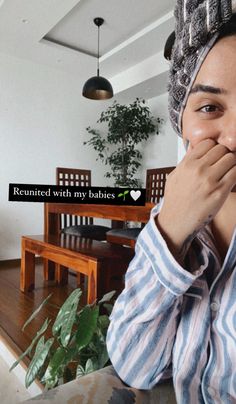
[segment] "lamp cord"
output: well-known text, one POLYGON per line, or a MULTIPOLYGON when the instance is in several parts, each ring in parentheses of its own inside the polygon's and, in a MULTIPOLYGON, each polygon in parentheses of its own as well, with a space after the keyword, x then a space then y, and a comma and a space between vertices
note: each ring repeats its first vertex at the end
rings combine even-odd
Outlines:
POLYGON ((99 50, 100 44, 100 26, 98 26, 98 46, 97 61, 97 76, 99 76, 99 60, 100 54, 99 52, 100 48, 99 50))

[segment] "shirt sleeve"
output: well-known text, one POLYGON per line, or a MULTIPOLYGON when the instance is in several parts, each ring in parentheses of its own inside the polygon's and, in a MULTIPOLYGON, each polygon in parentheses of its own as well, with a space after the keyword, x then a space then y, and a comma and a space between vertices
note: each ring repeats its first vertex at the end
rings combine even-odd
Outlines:
POLYGON ((190 272, 181 267, 171 254, 155 223, 154 217, 158 214, 160 206, 156 206, 151 213, 151 218, 140 234, 136 244, 135 255, 128 268, 125 278, 125 288, 116 301, 110 319, 110 324, 107 335, 107 348, 112 363, 116 371, 122 380, 129 385, 141 389, 151 389, 157 382, 168 374, 171 366, 172 351, 179 319, 183 296, 205 269, 206 263, 202 262, 200 266, 195 265, 196 271, 190 272))

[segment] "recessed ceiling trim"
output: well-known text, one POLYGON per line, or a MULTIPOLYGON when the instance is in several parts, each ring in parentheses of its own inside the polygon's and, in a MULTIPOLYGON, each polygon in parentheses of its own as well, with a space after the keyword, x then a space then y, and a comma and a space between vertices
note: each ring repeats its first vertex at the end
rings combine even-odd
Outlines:
MULTIPOLYGON (((171 11, 166 14, 162 17, 152 23, 131 37, 124 41, 107 53, 100 57, 100 63, 105 61, 114 55, 123 50, 127 47, 131 45, 135 42, 160 26, 171 19, 173 19, 173 12, 171 11)), ((96 58, 97 56, 95 53, 87 51, 81 48, 76 47, 55 39, 51 38, 45 35, 40 42, 43 42, 47 44, 51 44, 77 52, 96 58)))
POLYGON ((152 23, 129 38, 125 41, 124 41, 110 51, 106 53, 102 56, 100 57, 100 61, 102 62, 104 61, 118 52, 119 52, 126 47, 138 40, 152 31, 158 27, 162 24, 171 19, 173 19, 173 11, 171 11, 152 23))
POLYGON ((60 41, 55 40, 47 37, 43 37, 40 42, 43 43, 48 43, 56 45, 60 47, 66 48, 74 51, 77 52, 90 56, 96 58, 96 54, 91 53, 93 52, 84 51, 84 50, 67 44, 60 41))

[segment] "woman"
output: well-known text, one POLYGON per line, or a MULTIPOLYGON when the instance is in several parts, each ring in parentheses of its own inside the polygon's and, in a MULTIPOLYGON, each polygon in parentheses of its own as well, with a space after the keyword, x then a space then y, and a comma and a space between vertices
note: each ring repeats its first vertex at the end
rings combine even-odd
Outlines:
POLYGON ((189 146, 185 158, 168 177, 164 200, 161 205, 153 209, 150 220, 141 233, 136 244, 136 254, 127 271, 125 289, 117 300, 111 318, 107 341, 110 358, 121 379, 131 386, 142 389, 150 389, 161 380, 172 375, 178 403, 185 404, 210 403, 236 403, 236 230, 236 98, 236 26, 235 5, 228 1, 208 1, 179 1, 176 7, 176 41, 170 73, 170 115, 174 127, 189 146))

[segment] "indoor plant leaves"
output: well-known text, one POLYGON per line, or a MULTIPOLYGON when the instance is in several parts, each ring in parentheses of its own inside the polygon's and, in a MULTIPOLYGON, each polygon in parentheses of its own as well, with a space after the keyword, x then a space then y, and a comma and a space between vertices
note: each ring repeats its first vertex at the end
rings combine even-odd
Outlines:
POLYGON ((80 349, 86 346, 90 341, 91 340, 95 330, 97 326, 97 322, 99 313, 99 307, 91 308, 93 307, 87 306, 86 306, 82 312, 80 314, 78 327, 76 335, 76 341, 77 345, 80 349))
MULTIPOLYGON (((104 312, 105 306, 109 306, 108 309, 110 312, 112 305, 108 303, 113 297, 115 292, 108 292, 99 302, 84 306, 78 310, 78 306, 82 292, 80 289, 75 289, 62 305, 58 313, 55 321, 50 330, 54 337, 45 341, 45 334, 51 321, 52 320, 46 319, 33 339, 30 345, 27 349, 12 366, 12 370, 26 354, 29 356, 33 348, 34 354, 29 366, 26 376, 25 383, 27 387, 37 378, 49 389, 54 387, 62 382, 67 382, 78 376, 86 374, 105 366, 109 360, 106 348, 106 334, 109 323, 109 317, 104 312), (101 315, 100 310, 104 310, 101 315)), ((48 303, 49 297, 47 297, 30 317, 24 325, 28 325, 37 315, 44 304, 48 303)))
POLYGON ((67 363, 65 360, 66 356, 66 349, 63 347, 58 347, 54 354, 50 360, 48 366, 44 375, 42 379, 42 381, 46 383, 46 388, 50 388, 54 387, 57 383, 59 379, 63 374, 64 368, 67 363))
POLYGON ((41 338, 38 342, 34 356, 27 370, 26 376, 25 379, 25 385, 27 389, 32 383, 35 379, 43 365, 47 357, 49 351, 54 341, 54 338, 50 338, 50 339, 45 342, 47 343, 42 344, 41 338))
POLYGON ((98 304, 100 304, 110 301, 114 296, 116 292, 117 291, 113 291, 106 293, 98 302, 98 304))
POLYGON ((40 305, 32 314, 29 318, 24 324, 22 328, 22 331, 24 331, 24 330, 29 323, 30 325, 30 323, 38 314, 44 306, 48 302, 52 295, 53 294, 49 294, 43 301, 40 305))
POLYGON ((66 300, 59 311, 59 312, 55 321, 52 328, 53 335, 56 336, 59 332, 62 327, 61 335, 63 339, 63 341, 65 345, 64 344, 65 347, 68 342, 68 338, 73 324, 72 321, 75 318, 78 305, 82 291, 79 289, 75 289, 71 294, 66 300), (67 322, 69 319, 69 324, 67 327, 67 322), (72 316, 71 314, 72 311, 72 316))
POLYGON ((46 331, 50 322, 51 321, 47 318, 44 322, 41 328, 37 331, 36 335, 33 339, 30 345, 26 350, 25 352, 21 354, 17 361, 14 362, 9 371, 12 371, 20 362, 25 356, 30 354, 35 344, 40 336, 41 335, 46 331))

